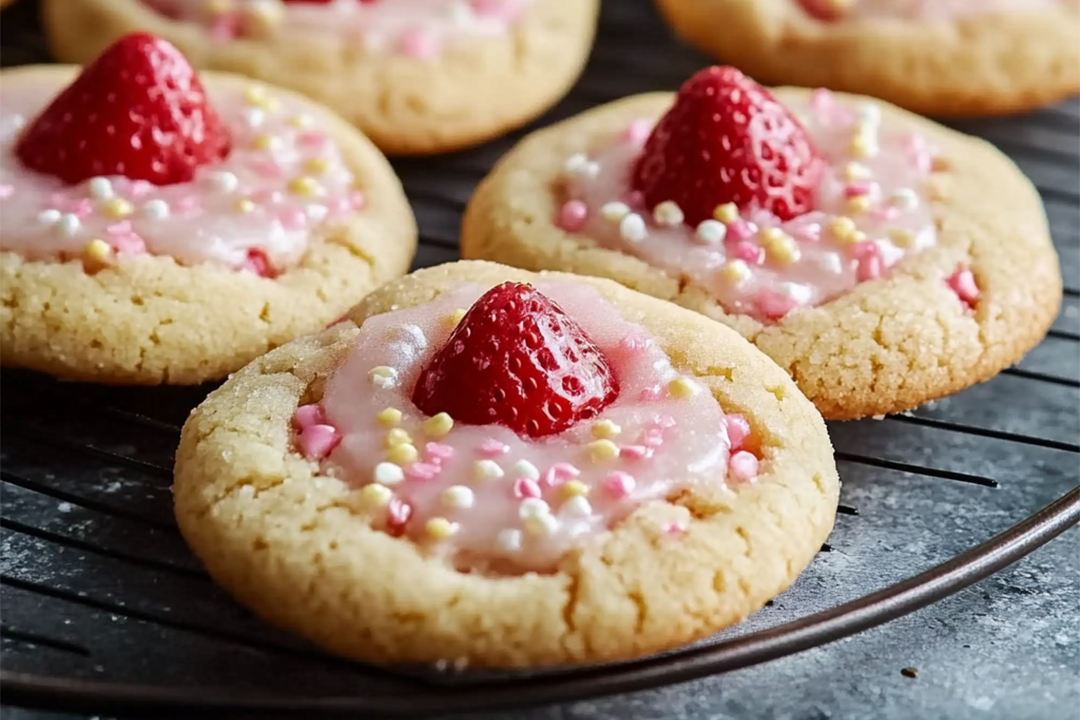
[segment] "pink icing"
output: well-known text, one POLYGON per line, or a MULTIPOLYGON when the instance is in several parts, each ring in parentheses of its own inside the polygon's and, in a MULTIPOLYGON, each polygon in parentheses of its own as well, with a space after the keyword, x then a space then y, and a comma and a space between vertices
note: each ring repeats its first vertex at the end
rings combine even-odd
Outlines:
POLYGON ((932 170, 933 155, 924 138, 883 123, 878 106, 868 103, 854 109, 839 103, 829 91, 817 91, 809 103, 795 108, 828 164, 817 191, 817 210, 783 223, 767 212, 748 212, 688 228, 676 206, 674 215, 649 212, 629 188, 629 177, 643 145, 639 120, 618 131, 613 140, 590 156, 576 155, 567 160, 564 184, 564 202, 555 220, 564 230, 589 236, 604 246, 635 255, 652 265, 676 275, 684 275, 708 289, 729 313, 747 314, 764 321, 775 320, 800 307, 818 305, 850 290, 857 284, 879 278, 907 254, 935 245, 937 236, 924 185, 932 170), (585 222, 566 223, 568 205, 585 204, 585 222))
POLYGON ((939 20, 971 14, 1023 11, 1058 6, 1076 5, 1076 0, 797 0, 812 11, 819 10, 829 15, 852 20, 873 19, 896 19, 939 20))
POLYGON ((354 179, 333 141, 310 144, 310 136, 317 132, 322 111, 297 97, 278 98, 257 84, 246 89, 209 83, 208 95, 232 134, 233 150, 224 162, 199 169, 193 182, 164 186, 119 177, 97 178, 72 186, 22 166, 12 151, 22 128, 42 110, 61 87, 38 78, 31 84, 8 82, 0 90, 0 185, 12 188, 0 198, 2 229, 0 248, 36 260, 64 259, 81 255, 93 239, 103 240, 119 255, 153 254, 170 256, 186 266, 209 262, 269 275, 298 261, 306 251, 311 234, 327 221, 354 213, 364 202, 354 185, 354 179))
POLYGON ((419 58, 429 58, 438 55, 449 44, 469 39, 504 35, 534 0, 377 0, 365 3, 358 0, 335 0, 329 4, 286 3, 281 0, 233 0, 225 4, 217 0, 145 0, 148 5, 173 18, 202 24, 217 39, 225 40, 239 36, 271 36, 284 33, 311 32, 337 35, 350 44, 358 44, 371 51, 397 52, 419 58))
MULTIPOLYGON (((394 534, 407 534, 462 568, 509 573, 553 570, 565 553, 613 525, 640 505, 704 483, 722 483, 729 463, 729 427, 742 445, 750 428, 739 415, 726 416, 708 389, 676 373, 665 354, 643 328, 625 320, 591 288, 574 283, 548 282, 537 286, 576 319, 607 356, 620 380, 621 396, 598 417, 542 441, 521 438, 505 427, 455 425, 438 429, 410 403, 410 394, 421 369, 450 335, 454 310, 472 306, 484 289, 467 284, 425 305, 369 318, 362 327, 351 353, 327 384, 321 411, 305 405, 296 412, 300 449, 310 429, 331 425, 341 438, 322 466, 326 473, 373 492, 380 527, 394 534), (639 399, 641 389, 656 386, 665 388, 654 399, 639 399), (394 444, 412 446, 402 453, 394 444)), ((733 471, 740 481, 754 479, 758 467, 743 459, 733 471)), ((319 444, 308 456, 320 460, 324 444, 319 444)), ((742 450, 735 457, 757 458, 742 450)))

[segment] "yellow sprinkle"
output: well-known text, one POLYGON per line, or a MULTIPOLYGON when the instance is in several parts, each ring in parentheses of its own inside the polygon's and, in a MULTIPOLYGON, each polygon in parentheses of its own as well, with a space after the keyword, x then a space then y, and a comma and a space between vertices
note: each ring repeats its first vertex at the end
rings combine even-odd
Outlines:
POLYGON ((621 427, 612 421, 605 419, 592 424, 591 432, 594 437, 600 439, 609 439, 618 436, 621 432, 621 427))
POLYGON ((781 231, 781 237, 771 241, 763 243, 767 256, 771 259, 782 265, 789 265, 797 261, 800 257, 801 253, 795 241, 781 231))
POLYGON ((305 162, 305 166, 308 171, 318 174, 325 173, 329 167, 329 161, 324 158, 312 158, 305 162))
POLYGON ((865 195, 859 195, 848 199, 847 204, 848 210, 854 214, 859 214, 867 212, 870 209, 871 201, 869 197, 865 195))
POLYGON ((393 428, 400 424, 402 417, 401 411, 395 408, 388 407, 377 414, 376 419, 384 428, 393 428))
POLYGON ((255 137, 253 141, 253 145, 256 149, 263 150, 274 150, 280 143, 279 137, 269 134, 260 134, 255 137))
POLYGON ((279 101, 270 95, 264 86, 258 85, 250 85, 245 92, 245 100, 248 104, 270 111, 276 110, 279 106, 279 101))
POLYGON ((463 308, 458 308, 446 317, 447 326, 454 329, 462 320, 467 312, 467 310, 463 308))
POLYGON ((696 383, 685 377, 681 377, 673 380, 668 384, 668 391, 671 396, 680 399, 685 399, 696 395, 698 391, 698 387, 696 383))
POLYGON ((429 437, 436 438, 444 436, 450 432, 453 427, 453 420, 450 415, 444 412, 440 412, 423 423, 423 430, 429 437))
POLYGON ((740 259, 735 259, 728 262, 720 269, 720 273, 723 279, 733 284, 738 284, 744 282, 749 279, 751 275, 751 271, 746 262, 740 259))
POLYGON ((216 15, 224 14, 230 12, 233 8, 233 0, 206 0, 205 8, 208 13, 216 15))
POLYGON ((379 508, 386 507, 390 502, 393 497, 393 491, 381 484, 373 483, 363 487, 360 492, 363 503, 368 506, 374 508, 379 508))
POLYGON ((395 464, 403 466, 417 461, 418 457, 417 449, 412 444, 398 444, 390 448, 387 453, 387 459, 395 464))
POLYGON ((587 445, 588 452, 593 460, 599 462, 615 459, 619 456, 619 448, 610 440, 602 439, 593 441, 587 445))
POLYGON ((288 185, 289 190, 295 194, 308 197, 318 195, 322 193, 322 185, 315 179, 308 176, 300 176, 291 180, 288 185))
POLYGON ((312 118, 310 115, 302 113, 291 117, 287 121, 289 125, 301 129, 310 127, 312 124, 312 118))
POLYGON ((910 248, 915 245, 916 238, 915 234, 909 230, 901 228, 894 228, 889 231, 889 237, 893 244, 900 248, 910 248))
POLYGON ((108 261, 112 256, 113 252, 111 247, 104 241, 100 239, 93 239, 84 248, 85 255, 89 258, 103 262, 108 261))
POLYGON ((426 523, 425 527, 427 534, 436 539, 445 539, 450 537, 456 533, 459 528, 458 524, 441 517, 436 517, 431 519, 426 523))
POLYGON ((849 242, 857 230, 855 223, 850 217, 841 216, 832 220, 829 225, 830 232, 839 240, 843 242, 849 242))
POLYGON ((844 175, 845 179, 850 181, 865 180, 870 178, 872 174, 869 168, 862 164, 857 162, 848 162, 844 169, 844 175))
POLYGON ((590 490, 589 486, 582 482, 577 480, 570 480, 563 484, 561 488, 561 491, 564 497, 584 496, 588 495, 590 490))
POLYGON ((868 237, 866 233, 862 231, 857 231, 850 237, 850 244, 857 244, 866 241, 868 237))
POLYGON ((134 206, 127 200, 120 198, 114 198, 105 202, 102 207, 104 213, 109 217, 113 219, 121 219, 130 216, 134 211, 134 206))
POLYGON ((388 431, 385 441, 385 447, 390 448, 400 445, 413 445, 412 438, 408 432, 400 428, 395 428, 388 431))
POLYGON ((245 198, 236 200, 233 206, 236 211, 244 214, 252 212, 255 209, 256 205, 253 201, 245 198))
POLYGON ((772 243, 780 241, 788 237, 786 233, 781 229, 777 227, 768 227, 760 231, 761 238, 763 243, 772 243))
POLYGON ((879 146, 876 140, 863 134, 858 134, 852 139, 851 146, 851 151, 856 157, 863 158, 872 158, 878 155, 879 151, 879 146))
POLYGON ((714 211, 714 217, 719 221, 725 223, 730 223, 735 221, 739 216, 737 206, 733 203, 726 203, 716 207, 714 211))

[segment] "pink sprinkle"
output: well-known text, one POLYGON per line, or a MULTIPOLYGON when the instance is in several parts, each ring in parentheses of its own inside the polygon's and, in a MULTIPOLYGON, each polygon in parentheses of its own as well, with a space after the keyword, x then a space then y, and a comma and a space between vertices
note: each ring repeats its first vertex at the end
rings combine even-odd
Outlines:
POLYGON ((549 487, 555 487, 560 485, 571 479, 577 478, 581 473, 574 465, 567 463, 557 463, 546 471, 543 477, 543 483, 549 487))
POLYGON ((765 254, 762 248, 748 241, 742 240, 733 244, 730 250, 732 257, 742 260, 750 264, 761 264, 764 260, 765 254))
POLYGON ((270 278, 275 278, 278 274, 264 250, 257 248, 250 248, 247 253, 245 268, 250 271, 261 277, 270 278))
POLYGON ((686 526, 678 522, 667 523, 663 528, 663 532, 668 535, 674 536, 681 535, 687 531, 686 526))
POLYGON ((731 414, 725 416, 725 423, 729 440, 730 448, 733 451, 739 450, 751 433, 751 428, 746 418, 741 414, 731 414))
POLYGON ((494 457, 502 455, 509 451, 509 446, 501 442, 494 439, 489 439, 482 442, 479 448, 481 454, 488 457, 494 457))
POLYGON ((471 5, 474 12, 478 15, 500 20, 504 22, 511 22, 520 14, 524 7, 520 0, 471 0, 471 5))
POLYGON ((922 173, 927 174, 932 170, 932 155, 928 144, 925 137, 917 133, 911 133, 905 137, 905 148, 914 167, 922 173))
POLYGON ((172 203, 172 207, 179 212, 185 212, 195 210, 201 208, 201 201, 199 197, 195 195, 187 195, 182 196, 172 203))
POLYGON ((621 471, 612 471, 606 478, 604 482, 604 487, 607 492, 614 497, 620 499, 627 497, 632 493, 636 485, 635 478, 628 473, 621 471))
POLYGON ((261 177, 268 179, 277 179, 283 177, 283 171, 282 166, 272 159, 258 159, 252 162, 252 166, 261 177))
POLYGON ((313 424, 305 427, 300 431, 299 442, 305 457, 311 460, 320 460, 328 455, 341 440, 341 436, 334 427, 324 424, 313 424))
POLYGON ((260 190, 252 194, 251 199, 256 203, 262 205, 268 205, 279 204, 283 198, 281 191, 275 190, 260 190))
POLYGON ((587 221, 588 213, 588 208, 586 204, 579 200, 570 200, 561 207, 558 220, 559 227, 568 232, 576 232, 582 229, 587 221))
POLYGON ((835 102, 833 93, 827 89, 820 88, 813 91, 811 101, 812 107, 815 113, 820 114, 828 113, 833 107, 835 102))
POLYGON ((211 38, 218 41, 225 41, 233 39, 239 35, 240 23, 240 16, 236 13, 223 14, 215 19, 209 30, 211 38))
POLYGON ((658 384, 640 391, 639 399, 644 402, 650 402, 658 400, 663 395, 662 390, 658 384))
POLYGON ((791 231, 792 236, 798 241, 803 242, 819 242, 822 231, 822 226, 818 223, 808 223, 797 227, 791 231))
POLYGON ((633 353, 638 353, 645 350, 649 345, 649 338, 642 334, 637 332, 631 332, 622 338, 619 344, 620 348, 633 353))
POLYGON ((776 320, 782 318, 799 305, 798 301, 789 295, 780 293, 770 290, 765 290, 758 295, 756 299, 759 309, 763 315, 770 319, 776 320))
POLYGON ((677 423, 673 416, 668 414, 664 414, 657 417, 654 423, 661 428, 666 429, 674 427, 677 423))
POLYGON ((515 498, 519 499, 530 498, 537 498, 541 497, 542 493, 541 489, 537 482, 528 478, 519 478, 513 482, 513 491, 515 498))
POLYGON ((651 458, 654 452, 652 448, 641 445, 625 445, 620 448, 620 456, 633 460, 645 460, 651 458))
POLYGON ((299 133, 297 136, 299 143, 306 146, 321 146, 327 142, 328 138, 323 132, 316 130, 306 130, 299 133))
POLYGON ((864 282, 879 279, 882 274, 882 261, 880 255, 874 254, 862 257, 857 261, 856 275, 858 282, 864 282))
POLYGON ((425 458, 427 462, 436 465, 440 465, 445 461, 453 457, 455 449, 451 446, 434 442, 428 442, 425 447, 425 458))
POLYGON ((643 144, 648 138, 652 131, 653 123, 647 119, 639 118, 631 122, 624 134, 624 139, 628 142, 638 145, 643 144))
POLYGON ((882 223, 890 222, 896 219, 901 213, 899 208, 892 206, 885 206, 872 209, 869 214, 875 222, 882 223))
POLYGON ((947 279, 947 284, 964 304, 970 308, 974 308, 980 296, 980 290, 976 282, 972 272, 968 269, 963 269, 956 272, 947 279))
POLYGON ((869 195, 874 188, 876 184, 869 181, 855 181, 850 183, 845 187, 843 192, 845 197, 850 198, 869 195))
POLYGON ((726 237, 736 242, 749 239, 757 233, 758 229, 756 225, 738 217, 737 219, 728 224, 726 237))
POLYGON ((356 190, 352 190, 348 196, 348 202, 353 210, 361 210, 366 204, 366 198, 363 192, 356 190))
POLYGON ((298 407, 294 415, 294 424, 299 430, 313 425, 326 424, 325 414, 320 404, 309 404, 298 407))
POLYGON ((413 509, 410 504, 396 497, 391 499, 387 509, 387 524, 389 529, 394 532, 400 532, 404 527, 412 515, 413 509))
POLYGON ((662 430, 658 428, 653 428, 646 431, 643 435, 642 444, 651 448, 657 448, 663 445, 664 439, 662 430))
POLYGON ((420 59, 428 59, 433 57, 437 54, 438 46, 434 39, 421 29, 413 29, 406 32, 402 37, 400 43, 401 51, 408 56, 420 59))
POLYGON ((741 481, 746 481, 751 480, 757 477, 759 469, 759 461, 752 453, 745 451, 740 451, 733 454, 729 461, 729 471, 734 478, 741 481))
POLYGON ((0 184, 0 199, 5 199, 11 196, 14 192, 14 186, 10 184, 0 184))
POLYGON ((851 248, 852 254, 857 258, 865 258, 875 256, 880 254, 880 249, 876 242, 870 241, 864 241, 856 244, 851 248))
POLYGON ((139 235, 133 232, 127 234, 118 236, 112 238, 111 243, 118 253, 126 255, 139 255, 147 253, 146 243, 139 235))
POLYGON ((106 226, 106 232, 110 235, 125 235, 132 232, 131 222, 124 220, 119 222, 106 226))
POLYGON ((150 182, 143 180, 136 180, 131 184, 129 192, 132 198, 139 199, 145 197, 151 193, 155 186, 150 182))
POLYGON ((410 464, 404 468, 404 472, 407 478, 411 480, 430 480, 435 478, 442 470, 441 466, 433 463, 416 462, 410 464))
POLYGON ((296 208, 285 208, 279 215, 279 220, 284 228, 288 230, 296 230, 305 229, 307 222, 307 215, 303 210, 296 208))
POLYGON ((81 219, 84 219, 93 214, 93 205, 91 201, 84 198, 76 202, 71 209, 72 214, 81 219))
POLYGON ((343 217, 352 214, 355 209, 350 201, 347 197, 332 198, 327 204, 328 210, 328 216, 336 218, 343 217))

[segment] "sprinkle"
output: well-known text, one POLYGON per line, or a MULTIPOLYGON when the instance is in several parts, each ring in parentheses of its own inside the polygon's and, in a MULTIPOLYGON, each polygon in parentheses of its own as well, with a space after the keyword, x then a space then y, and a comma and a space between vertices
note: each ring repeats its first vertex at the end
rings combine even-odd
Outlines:
POLYGON ((388 431, 384 441, 385 447, 390 448, 400 445, 412 445, 413 441, 411 435, 405 430, 401 428, 393 428, 388 431))
POLYGON ((318 222, 322 220, 328 215, 329 211, 327 206, 319 204, 311 204, 306 206, 306 213, 309 219, 315 222, 318 222))
POLYGON ((603 485, 606 492, 610 495, 616 498, 621 499, 629 496, 636 486, 636 482, 633 476, 628 473, 621 471, 612 471, 606 478, 603 485))
POLYGON ((10 197, 14 194, 15 189, 13 185, 6 183, 2 183, 4 184, 0 184, 0 199, 6 199, 10 197))
POLYGON ((737 450, 741 448, 751 432, 750 425, 745 416, 738 414, 725 415, 725 425, 729 442, 730 450, 737 450))
POLYGON ((851 218, 845 216, 841 216, 833 219, 829 224, 829 229, 835 238, 842 242, 851 243, 857 231, 857 227, 855 223, 851 218))
POLYGON ((114 198, 114 190, 111 181, 104 177, 94 177, 89 181, 88 188, 90 196, 94 199, 104 201, 114 198))
POLYGON ((371 508, 382 508, 387 507, 394 496, 393 492, 389 488, 384 485, 373 483, 363 487, 360 492, 363 504, 371 508))
POLYGON ((668 429, 676 426, 677 422, 671 415, 663 414, 655 418, 654 425, 659 428, 668 429))
POLYGON ((413 510, 412 506, 408 503, 396 497, 392 498, 387 507, 387 522, 391 529, 400 529, 407 523, 412 514, 413 510))
MULTIPOLYGON (((274 151, 281 147, 281 140, 276 136, 269 134, 260 134, 255 137, 253 141, 253 148, 265 151, 274 151)), ((278 169, 276 165, 271 167, 278 169)))
POLYGON ((835 101, 833 93, 825 88, 819 88, 812 91, 811 104, 815 112, 820 113, 825 113, 829 111, 833 108, 835 101))
POLYGON ((679 206, 673 201, 665 201, 660 203, 654 208, 653 215, 654 219, 658 225, 672 227, 680 225, 684 222, 685 217, 683 212, 679 206))
POLYGON ((216 171, 205 174, 205 183, 213 190, 224 193, 230 193, 234 191, 239 184, 239 180, 234 173, 226 171, 216 171))
POLYGON ((568 480, 576 478, 580 475, 580 471, 574 465, 567 463, 556 463, 543 474, 543 483, 550 487, 555 487, 568 480))
POLYGON ((759 468, 759 461, 752 453, 745 451, 738 451, 732 455, 729 461, 729 471, 736 480, 745 481, 751 480, 758 476, 759 468))
POLYGON ((437 464, 420 462, 414 462, 405 467, 404 471, 406 476, 411 480, 419 480, 424 481, 431 480, 438 476, 442 470, 441 466, 437 464))
POLYGON ((433 438, 437 438, 445 436, 452 430, 454 423, 450 415, 444 412, 441 412, 423 422, 422 428, 426 435, 433 438))
POLYGON ((322 186, 316 179, 309 176, 301 176, 295 178, 289 182, 288 189, 295 194, 307 197, 311 197, 323 194, 324 190, 322 186))
POLYGON ((62 215, 60 211, 56 209, 47 209, 37 214, 37 222, 44 225, 54 225, 59 221, 62 215))
POLYGON ((250 105, 269 111, 275 111, 279 104, 276 98, 272 97, 264 86, 258 85, 250 85, 245 91, 244 97, 246 102, 250 105))
POLYGON ((483 481, 503 478, 505 474, 500 465, 493 460, 487 459, 483 459, 476 462, 474 466, 474 475, 477 480, 483 481))
POLYGON ((801 253, 793 238, 777 228, 768 228, 763 233, 762 243, 769 258, 782 265, 791 265, 800 259, 801 253), (768 230, 775 231, 766 234, 768 230))
POLYGON ((662 529, 666 535, 680 535, 686 531, 686 526, 678 522, 673 522, 665 525, 662 529))
POLYGON ((427 521, 425 525, 425 530, 428 535, 436 539, 442 540, 450 537, 457 533, 459 529, 459 525, 444 518, 440 517, 436 517, 427 521))
POLYGON ((312 173, 319 174, 325 173, 329 169, 330 163, 327 159, 318 157, 309 159, 304 163, 305 169, 312 173))
POLYGON ((408 56, 419 59, 428 59, 434 57, 438 52, 438 44, 430 34, 419 28, 406 31, 401 37, 400 42, 401 51, 408 56))
POLYGON ((593 509, 589 501, 584 497, 580 495, 576 495, 568 498, 562 505, 560 510, 571 516, 582 517, 587 517, 592 514, 593 509))
POLYGON ((947 279, 947 284, 960 299, 965 304, 970 308, 974 308, 980 296, 980 291, 973 274, 971 270, 967 269, 963 269, 956 272, 947 279))
POLYGON ((391 367, 385 366, 379 366, 374 368, 370 371, 368 376, 371 383, 377 387, 383 389, 395 387, 397 383, 397 371, 391 367))
POLYGON ((602 462, 612 460, 618 457, 619 453, 618 447, 610 440, 602 439, 591 442, 587 445, 587 450, 591 458, 595 462, 602 462))
POLYGON ((427 461, 433 464, 439 465, 443 462, 452 458, 455 452, 451 446, 433 442, 428 442, 425 446, 425 452, 427 461))
POLYGON ((618 436, 621 432, 621 427, 612 421, 607 419, 603 419, 598 421, 592 425, 591 430, 593 437, 600 439, 609 439, 618 436))
POLYGON ((902 187, 897 189, 890 195, 889 202, 892 206, 902 210, 908 211, 916 209, 919 205, 919 198, 917 193, 911 188, 902 187))
POLYGON ((629 206, 622 202, 616 201, 612 201, 604 204, 601 208, 601 216, 610 223, 619 223, 631 212, 629 206))
POLYGON ((550 507, 547 502, 539 498, 530 497, 521 501, 518 508, 518 514, 520 519, 526 519, 537 516, 550 514, 550 507))
POLYGON ((645 431, 643 438, 642 443, 648 447, 657 448, 662 445, 664 441, 662 429, 657 428, 653 428, 645 431))
POLYGON ((566 162, 564 166, 565 172, 572 176, 581 176, 591 178, 596 177, 599 173, 599 164, 589 160, 587 156, 579 153, 571 156, 566 162))
POLYGON ((588 208, 586 204, 580 200, 570 200, 561 207, 558 220, 559 227, 569 232, 576 232, 580 230, 585 226, 588 216, 588 208))
POLYGON ((872 195, 877 189, 876 183, 872 183, 867 181, 854 181, 845 186, 843 192, 846 198, 855 198, 861 196, 872 195))
POLYGON ((65 213, 60 218, 55 227, 59 230, 61 234, 67 237, 75 236, 81 226, 81 221, 76 215, 69 213, 65 213))
POLYGON ((727 236, 736 241, 746 240, 753 237, 757 232, 757 226, 740 218, 738 218, 727 226, 727 236))
POLYGON ((319 424, 325 424, 325 415, 322 407, 317 404, 309 404, 298 407, 294 415, 294 423, 297 428, 301 429, 310 425, 319 424))
POLYGON ((121 219, 130 216, 134 211, 134 207, 131 202, 121 198, 114 198, 105 202, 102 208, 104 214, 111 219, 121 219))
POLYGON ((671 396, 678 399, 684 399, 692 397, 698 394, 700 386, 697 382, 685 377, 680 377, 671 381, 668 385, 668 391, 671 396))
POLYGON ((561 491, 564 497, 584 496, 589 494, 590 490, 589 486, 578 480, 572 480, 567 482, 561 487, 561 491))
POLYGON ((390 462, 380 462, 375 466, 374 473, 374 478, 377 483, 390 486, 398 484, 404 480, 404 472, 401 466, 395 464, 390 462))
POLYGON ((322 424, 314 424, 303 428, 299 437, 299 442, 304 455, 308 460, 320 460, 328 455, 341 440, 341 435, 333 426, 322 424))
POLYGON ((765 250, 751 242, 746 240, 742 240, 735 243, 731 250, 731 254, 734 259, 738 259, 750 264, 759 265, 763 263, 765 259, 765 250))
POLYGON ((84 254, 89 258, 101 262, 108 262, 111 258, 113 254, 112 248, 104 241, 100 239, 93 239, 84 248, 84 254))
POLYGON ((490 457, 494 457, 505 454, 509 451, 509 446, 499 441, 493 439, 489 439, 482 442, 479 448, 480 453, 490 457))
POLYGON ((627 215, 621 220, 619 228, 620 235, 624 240, 635 243, 643 241, 647 236, 647 228, 644 220, 640 214, 632 213, 627 215))
POLYGON ((875 157, 879 154, 880 150, 877 140, 864 134, 857 134, 853 139, 851 143, 851 152, 860 158, 871 158, 875 157))
POLYGON ((644 143, 652 132, 653 122, 647 119, 639 118, 631 122, 624 133, 624 139, 628 142, 637 145, 644 143))
POLYGON ((863 256, 857 260, 856 277, 859 283, 878 279, 882 276, 882 260, 879 254, 875 253, 863 256))
POLYGON ((860 104, 858 108, 858 114, 861 123, 870 126, 876 126, 880 124, 881 120, 881 111, 880 106, 875 103, 866 102, 860 104))
POLYGON ((734 259, 724 264, 720 270, 720 274, 722 278, 731 283, 736 285, 746 281, 751 277, 752 273, 749 267, 745 261, 740 259, 734 259))
POLYGON ((513 493, 515 497, 519 499, 528 498, 540 498, 542 494, 542 490, 536 481, 525 477, 514 480, 513 487, 513 493))
POLYGON ((393 446, 387 451, 387 459, 392 462, 398 465, 404 466, 417 461, 419 457, 419 453, 414 445, 401 443, 393 446))
POLYGON ((851 161, 846 164, 843 171, 844 178, 849 181, 857 181, 868 180, 872 175, 871 170, 865 165, 859 162, 851 161))
POLYGON ((722 223, 729 224, 739 218, 739 214, 737 206, 733 203, 725 203, 716 207, 713 214, 714 218, 722 223))
POLYGON ((509 528, 498 531, 496 537, 496 544, 499 549, 505 552, 511 552, 520 550, 522 543, 522 534, 520 530, 509 528))
POLYGON ((633 460, 645 460, 651 458, 654 450, 643 445, 625 445, 620 448, 620 456, 633 460))
POLYGON ((621 348, 632 353, 639 353, 649 347, 651 340, 641 333, 631 332, 622 338, 619 344, 621 348))
POLYGON ((716 220, 705 220, 699 224, 695 230, 695 238, 699 241, 708 244, 718 244, 724 241, 727 234, 727 226, 721 222, 716 220))
POLYGON ((392 407, 387 407, 376 415, 377 422, 385 428, 393 428, 400 424, 402 417, 401 411, 392 407))
POLYGON ((151 199, 144 204, 142 208, 142 214, 149 219, 155 220, 159 220, 167 218, 171 212, 169 204, 165 201, 160 199, 151 199))
POLYGON ((540 473, 536 466, 528 460, 523 459, 514 464, 514 471, 517 477, 526 478, 532 480, 538 480, 540 477, 540 473))
POLYGON ((898 247, 905 249, 913 247, 916 241, 916 234, 910 230, 901 228, 890 229, 888 234, 891 242, 898 247))
POLYGON ((313 125, 314 121, 313 117, 307 113, 299 113, 288 118, 287 123, 294 128, 303 129, 309 128, 313 125))
POLYGON ((468 487, 460 485, 455 485, 447 488, 442 494, 442 499, 443 503, 452 508, 459 509, 467 509, 473 507, 475 503, 475 496, 472 490, 468 487))
POLYGON ((526 529, 530 534, 544 537, 552 535, 558 530, 559 524, 559 520, 549 513, 541 515, 532 516, 525 519, 525 525, 526 529))
POLYGON ((254 128, 260 127, 264 124, 266 117, 266 112, 258 108, 250 107, 244 109, 244 117, 245 121, 249 127, 254 128))

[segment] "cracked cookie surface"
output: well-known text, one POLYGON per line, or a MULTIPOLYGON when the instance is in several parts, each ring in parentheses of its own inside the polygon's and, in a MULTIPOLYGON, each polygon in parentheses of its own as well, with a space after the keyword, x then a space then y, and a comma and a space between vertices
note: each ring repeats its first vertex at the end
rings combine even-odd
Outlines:
POLYGON ((832 529, 840 487, 823 421, 783 372, 730 329, 690 311, 629 290, 610 281, 548 273, 538 275, 489 263, 461 262, 420 271, 375 291, 350 313, 351 321, 275 350, 236 374, 200 406, 185 425, 176 463, 174 491, 177 520, 186 540, 219 583, 264 617, 350 658, 382 662, 455 662, 484 667, 524 667, 628 658, 675 647, 710 635, 745 618, 788 586, 810 561, 832 529), (349 352, 364 319, 396 308, 421 306, 467 282, 489 287, 505 281, 533 282, 563 279, 592 286, 623 315, 653 333, 677 370, 698 379, 727 411, 743 413, 760 439, 761 471, 756 483, 706 485, 670 501, 644 504, 611 530, 566 555, 553 573, 498 576, 462 573, 408 541, 373 529, 358 488, 317 474, 318 466, 298 453, 290 423, 298 406, 321 400, 327 380, 349 352), (686 531, 672 538, 663 527, 689 513, 686 531))
POLYGON ((197 68, 234 72, 298 91, 330 107, 355 124, 387 154, 423 154, 463 148, 502 134, 535 118, 565 94, 581 72, 592 46, 599 8, 599 0, 535 0, 506 33, 471 40, 431 58, 369 52, 357 44, 313 33, 217 40, 201 25, 173 20, 148 8, 142 0, 45 0, 42 15, 54 56, 65 62, 86 62, 119 36, 135 30, 147 30, 177 45, 197 68))
MULTIPOLYGON (((312 231, 307 250, 299 262, 274 279, 211 264, 182 266, 169 256, 131 255, 90 274, 80 258, 68 261, 28 260, 15 252, 0 251, 0 357, 4 366, 27 368, 73 380, 119 384, 193 384, 220 379, 266 351, 306 333, 315 332, 337 318, 370 289, 407 271, 416 247, 416 224, 399 182, 385 158, 364 136, 327 111, 320 118, 365 197, 364 210, 323 224, 312 231)), ((5 90, 21 83, 53 82, 58 74, 72 75, 74 70, 50 67, 4 71, 5 90)), ((209 88, 248 88, 248 79, 206 72, 202 78, 209 88)))
POLYGON ((658 7, 676 32, 706 52, 734 64, 762 83, 799 85, 868 94, 924 114, 950 116, 1018 113, 1080 93, 1080 4, 1069 1, 1032 8, 968 13, 933 20, 864 18, 827 23, 813 18, 794 0, 657 0, 658 7))
MULTIPOLYGON (((467 207, 462 234, 463 257, 491 260, 531 270, 557 270, 610 278, 644 293, 669 300, 731 325, 792 375, 799 386, 828 419, 848 419, 902 411, 985 380, 1016 361, 1043 338, 1060 308, 1062 279, 1039 195, 1009 159, 984 141, 961 134, 891 106, 881 105, 883 122, 921 134, 940 150, 928 189, 937 236, 935 245, 905 257, 881 279, 864 282, 823 305, 801 308, 771 325, 725 311, 705 288, 617 250, 605 248, 587 235, 563 230, 556 221, 563 200, 559 188, 567 157, 601 150, 638 118, 657 119, 671 106, 674 95, 659 93, 629 98, 606 105, 529 136, 513 149, 481 184, 467 207), (946 282, 959 265, 969 268, 981 293, 974 311, 968 309, 946 282)), ((810 91, 786 88, 775 91, 781 102, 806 102, 810 91)), ((836 95, 841 102, 854 104, 866 98, 836 95)))

